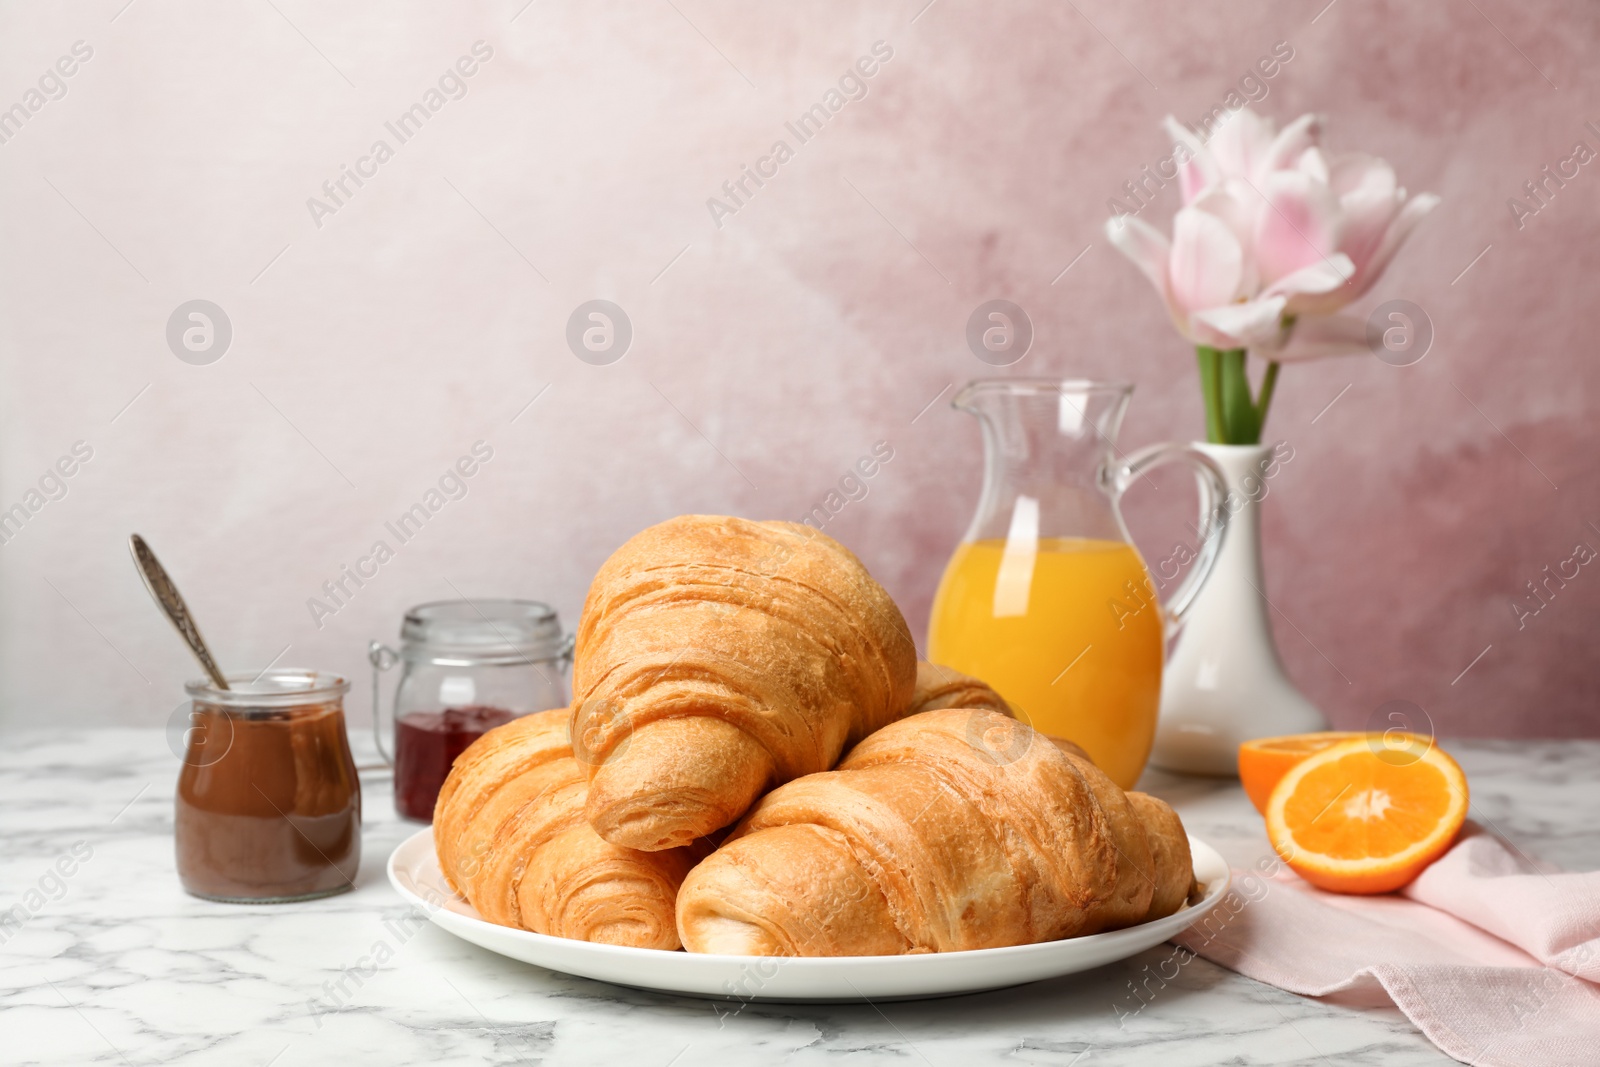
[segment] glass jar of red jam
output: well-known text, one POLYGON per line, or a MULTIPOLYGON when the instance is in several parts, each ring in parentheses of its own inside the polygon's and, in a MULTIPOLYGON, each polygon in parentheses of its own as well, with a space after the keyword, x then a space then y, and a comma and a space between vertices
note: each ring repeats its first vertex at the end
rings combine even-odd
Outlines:
POLYGON ((204 679, 186 684, 191 700, 182 767, 176 789, 175 836, 177 870, 184 889, 195 896, 222 902, 290 902, 326 896, 352 889, 360 860, 361 794, 343 716, 343 698, 350 685, 338 675, 280 667, 257 674, 229 675, 226 691, 204 679))
POLYGON ((411 608, 403 619, 399 651, 375 641, 368 646, 373 673, 374 730, 379 752, 393 768, 396 811, 405 818, 430 822, 437 796, 456 756, 485 732, 522 715, 567 705, 569 699, 565 671, 570 666, 572 639, 564 635, 555 610, 539 602, 509 599, 438 601, 411 608), (400 663, 402 669, 390 715, 382 712, 380 673, 400 663))

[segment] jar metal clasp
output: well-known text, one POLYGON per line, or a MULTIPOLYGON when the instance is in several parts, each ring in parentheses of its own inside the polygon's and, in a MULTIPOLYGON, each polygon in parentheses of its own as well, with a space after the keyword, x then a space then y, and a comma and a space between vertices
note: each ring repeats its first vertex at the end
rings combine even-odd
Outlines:
POLYGON ((377 640, 369 641, 368 659, 373 668, 372 683, 372 725, 375 742, 380 756, 387 767, 393 767, 393 759, 384 744, 381 720, 381 673, 390 670, 400 661, 401 657, 397 651, 377 640))

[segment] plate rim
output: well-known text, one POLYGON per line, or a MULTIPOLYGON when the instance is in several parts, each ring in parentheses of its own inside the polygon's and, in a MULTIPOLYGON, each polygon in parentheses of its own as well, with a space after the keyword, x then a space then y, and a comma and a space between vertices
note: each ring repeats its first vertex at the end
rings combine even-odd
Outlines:
MULTIPOLYGON (((419 850, 419 841, 426 837, 428 853, 437 868, 437 854, 432 845, 433 829, 429 825, 408 836, 391 851, 384 866, 391 885, 409 905, 421 908, 431 922, 455 936, 517 962, 584 979, 624 985, 616 980, 582 975, 548 963, 536 963, 509 955, 464 935, 466 929, 487 928, 495 938, 505 937, 553 952, 576 952, 619 963, 646 959, 656 965, 669 957, 687 971, 715 972, 730 965, 751 965, 761 961, 780 961, 785 971, 826 972, 846 966, 858 973, 904 966, 907 955, 800 957, 696 953, 589 942, 505 926, 450 908, 449 903, 471 904, 455 894, 436 905, 402 882, 397 866, 402 853, 419 850)), ((1223 856, 1212 845, 1186 832, 1193 853, 1200 847, 1220 861, 1221 877, 1206 883, 1202 899, 1167 916, 1112 931, 1020 945, 920 954, 915 956, 921 969, 958 969, 987 961, 1021 960, 1062 951, 1063 946, 1111 947, 1122 941, 1145 940, 1159 928, 1166 931, 1157 944, 1187 928, 1213 909, 1232 885, 1232 869, 1223 856)), ((642 984, 629 987, 696 997, 722 996, 642 984)))

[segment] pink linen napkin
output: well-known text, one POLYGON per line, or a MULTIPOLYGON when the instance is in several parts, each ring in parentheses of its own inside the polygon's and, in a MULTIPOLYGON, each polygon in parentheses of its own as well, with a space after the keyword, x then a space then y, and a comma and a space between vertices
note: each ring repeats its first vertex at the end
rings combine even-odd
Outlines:
POLYGON ((1600 1065, 1600 880, 1600 872, 1568 873, 1534 866, 1500 838, 1469 822, 1453 848, 1398 894, 1364 897, 1328 893, 1310 886, 1273 857, 1254 870, 1233 870, 1234 886, 1208 915, 1173 940, 1176 944, 1238 973, 1304 996, 1382 990, 1440 1050, 1463 1062, 1491 1067, 1600 1065))

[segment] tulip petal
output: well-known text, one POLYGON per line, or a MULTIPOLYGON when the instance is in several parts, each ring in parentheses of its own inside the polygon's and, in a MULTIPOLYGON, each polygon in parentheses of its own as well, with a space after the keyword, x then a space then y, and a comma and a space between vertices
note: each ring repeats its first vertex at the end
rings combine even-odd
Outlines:
POLYGON ((1243 248, 1227 224, 1211 213, 1194 207, 1180 209, 1174 219, 1174 236, 1169 264, 1168 282, 1173 303, 1177 308, 1192 312, 1231 303, 1240 292, 1244 259, 1243 248))
POLYGON ((1236 303, 1196 312, 1193 318, 1226 338, 1230 343, 1217 347, 1240 347, 1251 348, 1277 343, 1282 328, 1281 323, 1286 301, 1282 296, 1273 296, 1242 303, 1236 303))
POLYGON ((1330 183, 1330 168, 1325 156, 1319 148, 1314 146, 1307 149, 1296 159, 1294 169, 1308 175, 1316 181, 1326 185, 1330 183))
POLYGON ((1105 229, 1110 243, 1138 267, 1164 300, 1168 299, 1167 272, 1170 244, 1166 237, 1147 223, 1130 215, 1108 218, 1105 229))
POLYGON ((1214 160, 1195 133, 1180 123, 1169 114, 1164 120, 1164 125, 1174 142, 1174 159, 1180 146, 1188 156, 1180 166, 1179 175, 1180 189, 1184 205, 1193 202, 1205 189, 1221 180, 1221 175, 1214 160))
POLYGON ((1257 231, 1254 244, 1261 280, 1268 284, 1327 257, 1338 250, 1341 222, 1338 202, 1327 185, 1300 171, 1273 171, 1265 180, 1263 193, 1266 203, 1258 215, 1257 231))
POLYGON ((1358 278, 1364 275, 1364 266, 1378 250, 1384 236, 1404 202, 1403 191, 1397 188, 1393 169, 1383 159, 1352 152, 1333 161, 1330 183, 1339 200, 1341 212, 1344 218, 1339 249, 1349 255, 1356 266, 1358 278))
POLYGON ((1255 227, 1255 205, 1251 201, 1259 202, 1246 184, 1235 179, 1228 179, 1222 184, 1207 188, 1190 207, 1194 209, 1204 211, 1222 220, 1229 228, 1242 247, 1247 247, 1253 238, 1255 227))
POLYGON ((1363 265, 1353 281, 1351 299, 1358 297, 1370 289, 1419 222, 1441 202, 1441 197, 1431 193, 1422 193, 1408 200, 1393 219, 1377 249, 1363 265))
POLYGON ((1356 281, 1368 276, 1368 266, 1378 252, 1386 235, 1397 219, 1402 203, 1397 198, 1353 193, 1346 197, 1345 223, 1340 245, 1341 251, 1348 255, 1356 266, 1356 281))
POLYGON ((1197 316, 1179 329, 1182 335, 1195 345, 1203 345, 1225 351, 1233 348, 1248 347, 1244 341, 1230 333, 1213 327, 1202 318, 1197 316))
POLYGON ((1322 132, 1321 116, 1314 113, 1307 113, 1289 124, 1275 138, 1262 157, 1259 171, 1251 176, 1252 181, 1259 184, 1268 172, 1289 168, 1306 150, 1317 146, 1322 132))
POLYGON ((1261 287, 1255 257, 1247 252, 1252 246, 1260 200, 1246 180, 1230 176, 1220 184, 1206 189, 1191 206, 1215 216, 1227 225, 1242 249, 1247 250, 1243 257, 1238 290, 1239 295, 1253 294, 1261 287))
POLYGON ((1273 121, 1257 114, 1247 107, 1233 114, 1225 120, 1207 144, 1223 174, 1227 176, 1235 175, 1254 180, 1277 137, 1273 121))
POLYGON ((1330 169, 1330 181, 1335 193, 1342 199, 1347 195, 1358 190, 1366 190, 1391 195, 1396 191, 1397 183, 1393 169, 1385 160, 1363 153, 1347 153, 1335 158, 1330 169))
POLYGON ((1335 315, 1303 318, 1296 321, 1287 343, 1279 350, 1271 354, 1271 358, 1280 362, 1301 361, 1343 355, 1367 354, 1371 352, 1366 339, 1366 322, 1350 316, 1335 315))
POLYGON ((1355 275, 1355 269, 1349 258, 1342 253, 1334 254, 1280 279, 1264 290, 1262 296, 1281 296, 1287 299, 1287 311, 1291 314, 1299 314, 1310 310, 1331 312, 1354 297, 1342 292, 1355 275), (1330 306, 1326 294, 1340 294, 1337 304, 1330 306))
POLYGON ((1183 336, 1197 343, 1208 343, 1191 335, 1188 311, 1175 305, 1168 277, 1168 268, 1171 246, 1166 236, 1136 217, 1125 215, 1107 219, 1105 230, 1110 243, 1135 264, 1155 288, 1175 326, 1183 336))

